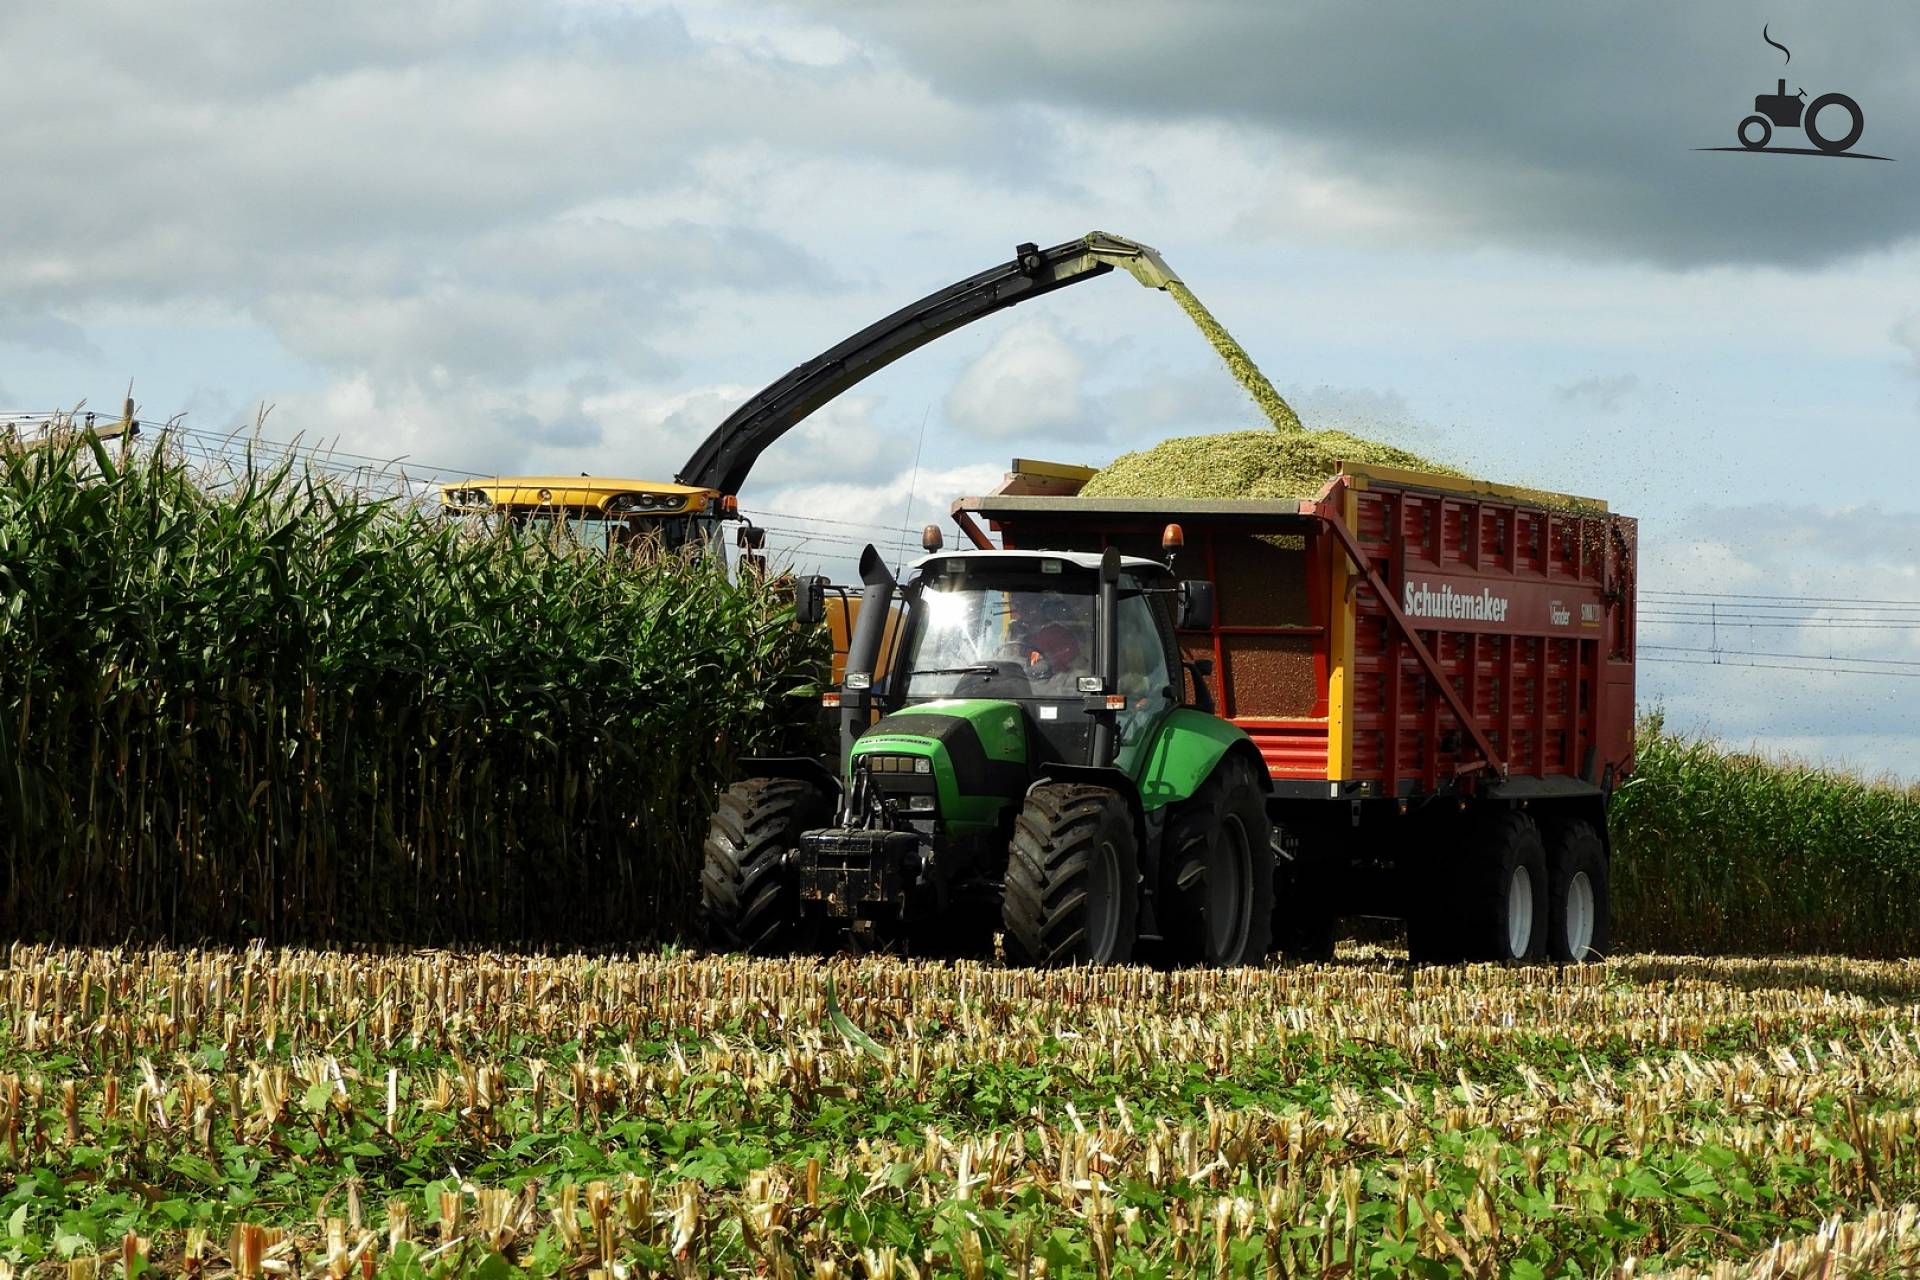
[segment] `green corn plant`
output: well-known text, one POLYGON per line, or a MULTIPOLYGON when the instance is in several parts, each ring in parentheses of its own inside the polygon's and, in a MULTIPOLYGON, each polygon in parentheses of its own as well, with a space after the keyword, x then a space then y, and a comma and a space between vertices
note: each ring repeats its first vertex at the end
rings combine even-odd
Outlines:
POLYGON ((292 463, 239 465, 215 484, 166 446, 121 450, 75 440, 0 457, 0 935, 83 941, 127 937, 394 939, 650 937, 689 914, 710 793, 740 753, 799 749, 818 728, 807 697, 825 671, 825 635, 797 629, 777 587, 684 557, 586 553, 566 540, 474 531, 403 502, 358 496, 292 463))
POLYGON ((1696 952, 1839 952, 1865 956, 1908 956, 1920 951, 1920 797, 1913 790, 1816 767, 1726 750, 1710 742, 1672 735, 1652 716, 1640 725, 1635 777, 1614 795, 1612 810, 1615 938, 1624 946, 1696 952))

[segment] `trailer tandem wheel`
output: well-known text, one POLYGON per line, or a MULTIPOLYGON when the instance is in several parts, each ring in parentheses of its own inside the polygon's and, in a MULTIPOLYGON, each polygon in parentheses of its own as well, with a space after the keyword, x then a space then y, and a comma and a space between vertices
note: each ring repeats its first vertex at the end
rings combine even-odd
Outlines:
POLYGON ((1555 961, 1580 962, 1605 958, 1610 948, 1610 884, 1608 856, 1598 831, 1588 821, 1576 820, 1550 826, 1547 833, 1548 896, 1547 957, 1555 961))
POLYGON ((1441 859, 1431 872, 1426 892, 1409 915, 1409 952, 1416 962, 1539 960, 1547 953, 1549 880, 1545 849, 1533 819, 1515 809, 1499 809, 1483 814, 1464 829, 1462 844, 1454 856, 1441 859))

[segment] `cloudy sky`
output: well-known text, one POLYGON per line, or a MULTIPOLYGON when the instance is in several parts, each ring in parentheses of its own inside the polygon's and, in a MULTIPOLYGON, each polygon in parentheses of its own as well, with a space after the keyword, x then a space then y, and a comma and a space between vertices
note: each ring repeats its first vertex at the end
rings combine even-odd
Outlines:
MULTIPOLYGON (((1314 425, 1347 427, 1504 480, 1596 494, 1641 517, 1649 607, 1641 693, 1676 725, 1920 777, 1920 610, 1862 601, 1920 602, 1920 76, 1920 9, 1905 3, 1780 6, 1162 3, 705 5, 357 0, 310 6, 118 3, 0 6, 8 123, 0 139, 0 410, 117 404, 130 380, 142 414, 224 434, 273 405, 264 434, 427 468, 671 476, 701 436, 745 394, 906 300, 1005 259, 1019 240, 1055 243, 1096 227, 1155 243, 1314 425), (1867 120, 1858 148, 1894 162, 1715 152, 1779 76, 1791 92, 1852 94, 1867 120)), ((993 482, 1013 453, 1095 463, 1165 436, 1251 425, 1256 414, 1171 302, 1114 275, 956 333, 860 386, 771 449, 742 498, 802 561, 826 563, 993 482)))

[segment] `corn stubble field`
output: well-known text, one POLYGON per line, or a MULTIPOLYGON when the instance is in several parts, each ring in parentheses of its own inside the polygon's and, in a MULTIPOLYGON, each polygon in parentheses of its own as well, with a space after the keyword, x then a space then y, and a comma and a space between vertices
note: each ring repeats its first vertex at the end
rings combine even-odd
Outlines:
POLYGON ((1018 971, 970 963, 305 951, 20 949, 8 956, 0 1063, 0 1229, 14 1274, 311 1276, 438 1275, 1091 1276, 1881 1275, 1920 1263, 1920 1148, 1920 963, 1638 957, 1573 969, 1416 969, 1363 947, 1330 966, 1228 971, 1018 971))
MULTIPOLYGON (((1743 755, 1642 724, 1637 777, 1613 797, 1615 938, 1638 952, 1845 952, 1856 959, 1623 958, 1577 969, 1409 969, 1399 952, 1350 944, 1336 965, 1214 972, 1032 971, 895 959, 751 961, 651 949, 687 933, 700 831, 737 755, 809 750, 827 650, 776 588, 676 557, 586 556, 550 540, 486 537, 284 466, 206 477, 166 449, 101 451, 72 440, 60 448, 0 453, 0 939, 0 1034, 0 1275, 132 1280, 145 1273, 260 1278, 591 1276, 1586 1276, 1664 1273, 1784 1277, 1920 1274, 1920 966, 1920 948, 1920 801, 1912 791, 1743 755), (330 946, 178 951, 177 941, 330 946)), ((1117 487, 1294 485, 1322 473, 1340 440, 1293 431, 1169 443, 1112 469, 1117 487)))

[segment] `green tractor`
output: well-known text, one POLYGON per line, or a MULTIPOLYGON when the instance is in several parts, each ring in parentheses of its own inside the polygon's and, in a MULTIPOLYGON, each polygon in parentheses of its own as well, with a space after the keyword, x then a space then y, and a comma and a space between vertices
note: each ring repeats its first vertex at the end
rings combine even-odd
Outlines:
MULTIPOLYGON (((1245 733, 1211 713, 1202 664, 1183 664, 1175 627, 1211 625, 1212 584, 1175 578, 1170 563, 1106 552, 939 551, 938 531, 930 528, 926 555, 900 585, 871 546, 862 555, 863 595, 839 693, 840 769, 809 758, 744 760, 743 777, 721 795, 706 843, 701 895, 709 941, 723 949, 769 954, 812 949, 842 940, 929 954, 987 950, 997 929, 1010 961, 1036 965, 1128 962, 1142 943, 1167 963, 1258 964, 1271 941, 1276 855, 1266 805, 1270 776, 1245 733), (899 620, 885 669, 875 670, 890 616, 899 620), (1188 705, 1183 666, 1194 667, 1199 706, 1188 705)), ((823 584, 813 579, 798 592, 796 611, 804 623, 820 614, 823 584)), ((1170 559, 1179 531, 1170 525, 1165 543, 1170 559)))

